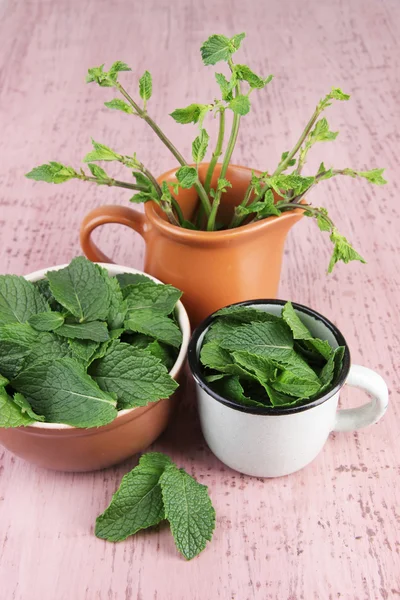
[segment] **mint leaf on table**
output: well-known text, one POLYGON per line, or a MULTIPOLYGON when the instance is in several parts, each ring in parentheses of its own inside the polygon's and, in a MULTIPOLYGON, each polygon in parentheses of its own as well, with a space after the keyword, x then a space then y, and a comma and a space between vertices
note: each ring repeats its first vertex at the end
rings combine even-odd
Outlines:
POLYGON ((31 316, 28 322, 32 327, 38 331, 43 331, 48 332, 53 331, 59 328, 64 323, 64 319, 63 315, 57 312, 46 312, 40 313, 31 316))
POLYGON ((89 368, 89 373, 102 390, 116 393, 118 401, 118 410, 146 405, 150 402, 154 402, 170 396, 179 385, 170 377, 166 368, 159 360, 146 350, 138 349, 121 342, 115 342, 109 352, 102 358, 93 362, 89 368))
POLYGON ((101 267, 92 263, 83 257, 79 257, 72 260, 69 266, 61 270, 48 272, 47 275, 50 285, 50 289, 56 300, 78 319, 80 323, 106 319, 110 308, 110 289, 104 278, 101 267))
POLYGON ((81 428, 99 427, 113 421, 117 415, 116 402, 113 395, 107 393, 100 389, 96 383, 77 362, 69 358, 63 358, 45 362, 34 362, 20 373, 11 382, 12 387, 25 396, 36 413, 45 416, 46 422, 55 423, 63 423, 81 428))
POLYGON ((134 332, 142 333, 177 348, 182 344, 182 333, 178 326, 169 318, 167 316, 154 312, 151 310, 138 310, 133 312, 125 322, 125 328, 134 332))
POLYGON ((148 453, 140 458, 138 466, 129 473, 123 477, 119 488, 114 495, 108 508, 96 519, 95 536, 114 542, 121 541, 141 530, 156 525, 165 519, 163 500, 159 480, 166 467, 171 464, 171 460, 166 456, 160 453, 148 453))
POLYGON ((107 325, 106 323, 99 321, 92 321, 87 323, 73 324, 65 323, 58 328, 55 333, 60 336, 71 339, 77 339, 88 340, 96 342, 103 342, 109 340, 109 335, 107 325))
POLYGON ((22 277, 11 275, 0 275, 0 325, 11 323, 24 323, 29 320, 32 316, 50 310, 48 304, 39 291, 33 284, 22 277))
POLYGON ((172 464, 166 467, 160 479, 165 516, 169 523, 177 547, 184 557, 189 560, 195 557, 206 547, 207 541, 211 540, 215 525, 215 511, 210 500, 207 487, 199 483, 182 469, 178 468, 172 464))
POLYGON ((129 285, 123 288, 123 294, 127 307, 127 318, 129 319, 132 312, 137 310, 148 309, 161 314, 168 315, 172 312, 176 304, 182 295, 181 291, 170 285, 161 285, 150 281, 146 283, 138 283, 133 285, 129 285))
POLYGON ((11 428, 30 425, 36 420, 31 418, 27 412, 22 410, 20 406, 9 396, 3 387, 0 387, 0 428, 11 428))

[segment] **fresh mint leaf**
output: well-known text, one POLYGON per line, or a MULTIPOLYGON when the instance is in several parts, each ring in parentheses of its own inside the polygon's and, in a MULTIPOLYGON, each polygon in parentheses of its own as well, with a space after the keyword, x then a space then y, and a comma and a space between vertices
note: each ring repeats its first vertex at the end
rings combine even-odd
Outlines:
POLYGON ((3 387, 0 387, 0 428, 11 428, 31 425, 35 420, 30 417, 27 412, 23 412, 21 408, 7 393, 3 387))
POLYGON ((127 64, 122 61, 117 61, 112 64, 112 65, 109 72, 111 76, 115 76, 117 73, 122 72, 126 72, 131 71, 131 69, 127 64))
POLYGON ((246 65, 238 64, 234 66, 234 72, 238 81, 245 81, 249 84, 252 89, 259 89, 264 88, 272 79, 272 75, 266 78, 262 78, 257 75, 246 65))
POLYGON ((89 340, 95 342, 103 342, 109 340, 109 335, 106 323, 98 321, 90 321, 92 322, 77 324, 72 324, 66 323, 62 325, 56 330, 56 334, 62 337, 73 339, 89 340))
POLYGON ((51 292, 49 282, 46 278, 35 282, 33 282, 34 287, 38 290, 43 298, 53 311, 58 312, 63 312, 64 308, 57 302, 51 292))
POLYGON ((267 190, 264 196, 261 200, 256 200, 245 207, 238 206, 236 210, 239 216, 245 215, 256 214, 258 218, 265 218, 271 216, 280 216, 281 212, 277 206, 276 207, 274 196, 272 190, 267 190))
POLYGON ((43 361, 72 356, 71 350, 68 344, 67 340, 51 332, 37 332, 38 336, 36 341, 32 346, 25 363, 38 360, 43 360, 43 361))
POLYGON ((25 323, 34 315, 51 310, 49 306, 36 287, 30 282, 21 277, 13 275, 0 275, 0 325, 11 323, 25 323))
POLYGON ((92 139, 92 143, 94 150, 86 155, 84 159, 83 159, 85 163, 90 163, 98 161, 117 161, 121 159, 121 155, 116 153, 108 147, 104 145, 99 143, 92 139))
POLYGON ((177 356, 177 352, 174 352, 171 348, 166 345, 154 340, 147 347, 147 349, 152 355, 160 360, 162 364, 166 366, 167 370, 171 370, 174 365, 176 361, 177 356))
POLYGON ((220 342, 222 347, 230 351, 235 351, 240 350, 251 352, 277 360, 285 359, 291 356, 293 352, 293 339, 291 335, 290 330, 285 323, 277 321, 275 322, 263 322, 253 323, 237 326, 234 331, 227 334, 224 339, 220 342))
POLYGON ((176 173, 176 177, 179 182, 180 186, 185 189, 191 188, 197 182, 198 178, 197 172, 195 168, 187 166, 182 166, 184 167, 179 168, 176 173))
POLYGON ((179 348, 182 342, 182 334, 179 328, 171 319, 164 315, 155 312, 151 310, 141 310, 130 313, 130 318, 125 321, 125 328, 132 331, 142 333, 150 336, 160 341, 175 347, 179 348))
POLYGON ((4 388, 5 387, 9 384, 9 380, 5 377, 3 377, 0 373, 0 388, 4 388))
POLYGON ((200 357, 201 363, 208 368, 217 370, 223 373, 240 376, 246 378, 250 378, 254 377, 250 372, 243 368, 239 364, 235 364, 235 360, 229 352, 220 347, 219 343, 213 342, 208 342, 202 346, 200 357))
POLYGON ((321 388, 321 384, 318 380, 303 379, 295 375, 289 371, 285 369, 270 385, 277 391, 290 396, 299 397, 306 399, 316 394, 321 388))
POLYGON ((208 494, 208 488, 198 482, 182 469, 178 468, 172 464, 165 467, 160 479, 165 516, 169 523, 177 548, 185 558, 189 560, 195 557, 206 547, 207 541, 211 540, 215 525, 215 512, 208 494))
POLYGON ((345 348, 343 346, 339 346, 332 352, 327 362, 323 368, 320 373, 321 388, 319 392, 320 393, 327 391, 333 382, 341 368, 344 355, 345 348))
POLYGON ((373 170, 362 172, 358 172, 359 176, 366 179, 371 183, 378 185, 383 185, 387 183, 387 181, 383 178, 383 174, 385 170, 386 169, 373 169, 373 170))
POLYGON ((110 179, 104 169, 97 165, 89 162, 88 166, 93 176, 99 179, 104 180, 108 180, 110 179))
POLYGON ((123 477, 119 488, 114 495, 110 504, 106 511, 96 519, 95 536, 114 542, 121 541, 141 530, 156 525, 165 518, 164 508, 161 490, 159 483, 160 478, 166 467, 171 464, 171 460, 166 456, 160 453, 148 453, 140 458, 139 465, 123 477))
MULTIPOLYGON (((289 160, 287 165, 286 168, 293 166, 296 164, 296 160, 297 159, 293 158, 289 160)), ((281 163, 285 161, 289 155, 289 151, 285 151, 287 152, 282 153, 281 158, 281 163)))
POLYGON ((218 62, 223 61, 227 61, 231 58, 232 54, 238 50, 242 41, 245 36, 245 32, 234 36, 230 39, 223 35, 214 34, 205 41, 201 47, 201 53, 202 59, 205 65, 214 65, 218 62))
POLYGON ((205 129, 201 129, 199 136, 196 137, 192 144, 192 156, 195 163, 198 164, 202 162, 206 154, 208 146, 209 140, 209 135, 205 129))
POLYGON ((128 114, 133 114, 134 112, 133 107, 122 100, 120 99, 114 99, 112 100, 104 103, 106 107, 124 112, 128 114))
POLYGON ((346 264, 354 260, 360 261, 360 262, 365 264, 367 262, 356 251, 344 236, 340 235, 338 231, 334 228, 330 236, 331 241, 334 243, 334 248, 333 252, 328 268, 328 273, 332 272, 335 265, 338 261, 342 261, 346 264))
POLYGON ((88 74, 86 78, 87 83, 95 82, 99 85, 103 87, 113 87, 117 84, 118 73, 124 71, 129 71, 131 70, 127 64, 121 61, 116 61, 111 67, 109 71, 104 71, 104 64, 98 67, 90 68, 88 70, 88 74))
POLYGON ((346 101, 350 99, 350 95, 346 94, 339 88, 332 88, 331 93, 330 91, 330 96, 334 99, 342 101, 346 101))
POLYGON ((30 348, 25 344, 10 340, 0 340, 0 374, 9 380, 16 376, 20 370, 21 370, 26 358, 30 352, 30 348))
POLYGON ((13 398, 13 402, 20 408, 22 414, 27 416, 34 421, 44 421, 46 417, 36 414, 33 410, 29 403, 23 395, 19 393, 15 393, 13 398))
POLYGON ((304 402, 304 398, 295 398, 283 393, 276 390, 270 386, 266 386, 270 401, 272 406, 281 408, 293 406, 296 406, 304 402))
POLYGON ((32 327, 38 331, 43 331, 47 332, 56 330, 64 323, 64 319, 63 315, 57 312, 44 312, 31 316, 28 322, 32 327))
POLYGON ((127 313, 126 318, 130 318, 132 312, 137 310, 148 309, 164 315, 169 315, 174 309, 176 304, 182 295, 181 291, 170 285, 161 285, 149 280, 145 283, 139 283, 126 286, 123 290, 123 295, 127 308, 127 313))
POLYGON ((237 95, 230 101, 228 106, 234 113, 238 115, 243 116, 249 113, 250 109, 250 101, 248 96, 242 95, 237 95))
POLYGON ((282 313, 282 317, 292 331, 294 339, 300 340, 303 339, 307 340, 312 339, 312 335, 308 329, 303 323, 295 311, 291 302, 287 302, 283 308, 282 313))
POLYGON ((12 387, 28 398, 33 409, 38 414, 44 415, 47 422, 56 423, 62 423, 81 428, 99 427, 113 421, 117 415, 116 401, 113 396, 101 390, 96 383, 77 362, 69 358, 64 358, 46 362, 35 362, 21 372, 11 383, 12 387))
POLYGON ((132 273, 122 273, 124 274, 119 274, 115 276, 119 284, 121 289, 122 289, 128 285, 139 283, 148 282, 153 282, 153 280, 143 274, 139 273, 136 274, 132 273))
POLYGON ((309 143, 311 145, 317 142, 332 141, 336 139, 338 132, 333 132, 329 130, 329 126, 326 118, 323 118, 316 122, 314 129, 310 132, 310 139, 309 143))
POLYGON ((71 349, 72 357, 79 362, 88 367, 96 352, 100 347, 100 343, 87 340, 73 339, 69 339, 68 343, 71 349))
POLYGON ((25 176, 36 181, 42 181, 50 183, 60 184, 77 177, 77 173, 74 169, 57 162, 51 162, 34 168, 28 173, 25 176))
POLYGON ((144 101, 145 105, 152 95, 152 77, 150 73, 146 70, 143 75, 139 80, 139 92, 140 96, 144 101))
POLYGON ((127 310, 127 306, 123 296, 122 290, 118 280, 116 277, 110 277, 104 270, 102 273, 107 284, 110 290, 110 308, 106 318, 108 325, 111 330, 122 328, 126 317, 127 310))
POLYGON ((265 403, 260 402, 251 398, 245 394, 244 389, 238 376, 233 375, 220 379, 214 380, 212 388, 222 397, 229 399, 247 406, 264 407, 265 403))
POLYGON ((195 103, 183 108, 174 110, 170 115, 176 122, 181 124, 198 123, 201 118, 204 118, 204 115, 210 110, 211 106, 202 104, 195 104, 195 103))
POLYGON ((245 306, 240 306, 234 305, 219 310, 215 314, 216 317, 226 317, 232 320, 237 321, 242 323, 261 322, 279 321, 279 317, 278 317, 260 309, 256 309, 251 307, 245 306))
POLYGON ((155 357, 145 350, 138 349, 122 342, 115 342, 106 356, 92 363, 89 369, 89 373, 98 384, 102 390, 116 393, 118 401, 118 408, 123 409, 146 405, 150 402, 154 402, 164 398, 168 398, 176 389, 178 385, 170 376, 165 366, 155 357))
POLYGON ((237 364, 247 371, 252 372, 259 382, 262 383, 271 380, 275 380, 278 370, 275 363, 265 356, 259 356, 246 351, 237 351, 232 353, 233 358, 237 364))
POLYGON ((79 257, 72 260, 69 266, 63 269, 56 271, 50 271, 46 274, 50 284, 51 292, 59 303, 66 308, 78 319, 80 323, 99 320, 106 320, 110 307, 110 290, 104 278, 101 268, 83 257, 79 257))
POLYGON ((220 73, 216 73, 215 76, 217 82, 220 88, 223 100, 230 102, 233 98, 233 90, 237 82, 236 74, 234 73, 231 78, 229 82, 224 75, 220 73))

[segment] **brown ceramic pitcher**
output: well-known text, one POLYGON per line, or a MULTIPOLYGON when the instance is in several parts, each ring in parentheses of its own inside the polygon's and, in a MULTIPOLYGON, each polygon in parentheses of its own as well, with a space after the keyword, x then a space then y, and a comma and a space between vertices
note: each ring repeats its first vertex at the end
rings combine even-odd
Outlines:
MULTIPOLYGON (((196 325, 208 315, 224 306, 249 299, 275 298, 278 290, 285 237, 289 230, 302 216, 300 209, 288 212, 278 217, 272 217, 234 229, 210 232, 189 230, 171 225, 155 203, 147 202, 143 213, 127 207, 105 206, 93 210, 85 218, 81 227, 81 247, 90 260, 100 262, 112 262, 93 242, 91 234, 94 229, 107 223, 118 223, 132 228, 144 238, 146 245, 144 270, 151 275, 184 291, 183 300, 192 324, 196 325)), ((230 165, 226 177, 233 185, 223 196, 218 215, 220 222, 229 223, 235 208, 242 200, 253 170, 245 167, 230 165)), ((197 196, 194 189, 180 191, 177 198, 186 219, 191 219, 197 205, 197 196)), ((158 181, 175 182, 176 168, 158 177, 158 181)), ((208 164, 199 165, 199 179, 204 182, 208 164)), ((217 165, 211 185, 215 187, 221 166, 217 165)))

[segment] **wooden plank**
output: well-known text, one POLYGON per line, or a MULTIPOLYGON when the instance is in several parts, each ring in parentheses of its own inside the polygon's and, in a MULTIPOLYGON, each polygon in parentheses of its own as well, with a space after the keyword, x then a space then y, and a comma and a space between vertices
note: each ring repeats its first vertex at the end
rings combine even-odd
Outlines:
MULTIPOLYGON (((252 95, 253 111, 243 122, 234 162, 269 170, 296 139, 318 100, 335 84, 352 94, 352 101, 331 107, 329 117, 332 128, 342 131, 335 145, 323 145, 313 154, 312 167, 321 160, 339 167, 387 167, 390 185, 379 189, 346 178, 329 182, 315 190, 312 202, 326 206, 341 229, 368 260, 368 265, 340 265, 331 277, 325 275, 330 249, 326 236, 318 233, 313 223, 303 220, 288 237, 280 296, 310 305, 335 321, 345 334, 355 361, 376 369, 387 379, 393 393, 399 391, 399 224, 397 171, 399 150, 399 74, 396 62, 399 54, 400 4, 395 0, 377 2, 329 0, 216 1, 152 0, 142 3, 119 0, 39 0, 16 3, 2 0, 0 29, 3 51, 0 56, 1 165, 0 180, 0 272, 22 274, 50 265, 68 262, 79 251, 78 238, 79 223, 87 211, 104 203, 128 203, 129 193, 72 182, 59 187, 33 183, 22 176, 32 167, 52 159, 76 165, 90 148, 90 137, 128 153, 133 151, 158 174, 174 163, 145 125, 102 107, 112 93, 84 83, 87 67, 120 59, 132 65, 134 73, 123 78, 133 81, 147 68, 154 76, 154 96, 148 109, 187 156, 196 128, 175 125, 168 113, 193 101, 209 101, 216 92, 212 67, 203 69, 198 48, 211 33, 247 32, 244 59, 259 73, 276 75, 267 91, 252 95)), ((93 534, 94 519, 106 507, 122 476, 135 461, 102 472, 76 475, 45 472, 0 450, 0 598, 20 600, 198 600, 202 599, 358 600, 395 598, 400 595, 400 493, 396 483, 400 475, 399 410, 394 398, 386 418, 378 425, 358 433, 333 435, 312 466, 291 477, 265 481, 242 476, 224 467, 207 449, 199 431, 193 399, 189 394, 172 429, 153 448, 170 454, 176 462, 209 486, 218 517, 214 539, 201 556, 188 564, 178 556, 167 528, 144 533, 115 546, 96 539, 93 534)), ((98 235, 103 249, 125 265, 142 266, 144 245, 132 231, 110 226, 98 235)), ((343 394, 343 406, 362 402, 361 394, 343 394)))

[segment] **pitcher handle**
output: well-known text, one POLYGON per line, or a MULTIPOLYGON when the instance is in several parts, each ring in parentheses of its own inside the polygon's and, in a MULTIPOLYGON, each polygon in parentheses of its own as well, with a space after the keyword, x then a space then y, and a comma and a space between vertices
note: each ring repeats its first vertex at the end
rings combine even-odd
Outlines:
POLYGON ((106 205, 95 209, 88 213, 83 220, 80 230, 80 241, 82 249, 88 259, 95 262, 112 263, 113 261, 102 252, 96 245, 91 237, 93 230, 102 225, 110 223, 119 224, 129 227, 138 233, 145 239, 145 226, 146 218, 143 214, 131 208, 112 205, 106 205))

